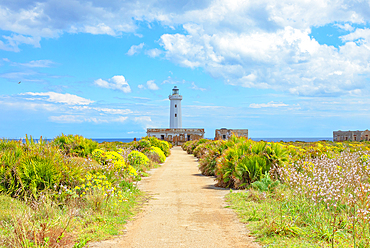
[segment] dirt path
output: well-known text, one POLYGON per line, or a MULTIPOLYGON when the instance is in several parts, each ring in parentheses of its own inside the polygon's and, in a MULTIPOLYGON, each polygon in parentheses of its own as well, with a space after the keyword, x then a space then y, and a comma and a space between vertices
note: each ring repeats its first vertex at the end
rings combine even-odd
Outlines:
POLYGON ((88 245, 92 248, 124 247, 197 247, 261 247, 253 242, 253 238, 249 237, 244 225, 239 222, 236 215, 231 209, 225 208, 224 196, 230 191, 214 187, 214 178, 203 176, 199 173, 196 158, 187 154, 178 147, 174 147, 171 151, 171 155, 162 167, 155 169, 150 177, 144 179, 140 185, 141 189, 150 193, 154 196, 144 208, 143 212, 127 225, 126 234, 116 239, 88 245))

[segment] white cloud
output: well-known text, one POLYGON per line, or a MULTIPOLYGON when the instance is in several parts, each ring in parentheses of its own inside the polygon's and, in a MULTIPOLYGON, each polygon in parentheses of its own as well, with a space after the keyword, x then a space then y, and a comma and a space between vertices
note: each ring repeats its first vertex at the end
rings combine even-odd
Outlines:
POLYGON ((266 104, 265 103, 259 104, 253 103, 248 106, 251 108, 269 108, 273 107, 271 108, 285 107, 289 106, 289 105, 282 103, 276 103, 272 101, 266 104))
POLYGON ((159 88, 155 82, 154 84, 154 80, 150 80, 148 81, 147 81, 146 85, 141 84, 139 85, 138 86, 139 89, 146 89, 148 88, 150 90, 159 90, 159 88))
MULTIPOLYGON (((192 68, 197 67, 202 67, 214 77, 224 79, 226 83, 246 87, 280 90, 300 95, 315 95, 348 94, 348 90, 366 86, 365 76, 370 76, 370 49, 364 44, 359 46, 353 43, 349 42, 337 49, 331 46, 321 45, 315 40, 310 37, 310 30, 301 30, 290 27, 286 27, 275 32, 264 32, 258 31, 246 33, 221 33, 207 34, 203 27, 199 25, 192 24, 183 26, 189 34, 168 34, 162 35, 161 42, 166 51, 166 57, 170 60, 183 66, 192 68), (341 75, 333 73, 340 71, 341 75)), ((368 37, 364 33, 352 37, 368 37)))
POLYGON ((362 40, 362 42, 369 43, 370 43, 370 29, 366 28, 362 29, 357 29, 353 32, 347 35, 345 35, 340 37, 344 42, 353 41, 362 40))
POLYGON ((134 121, 138 123, 138 125, 142 126, 142 127, 145 131, 147 128, 152 126, 153 124, 151 117, 147 116, 139 116, 141 117, 136 117, 135 116, 134 121))
POLYGON ((353 31, 354 29, 354 27, 347 23, 343 24, 345 25, 339 24, 335 24, 336 27, 337 25, 337 27, 346 31, 353 31))
POLYGON ((191 89, 197 90, 204 91, 207 89, 199 87, 193 82, 192 83, 191 89))
POLYGON ((80 123, 84 122, 85 119, 84 118, 80 116, 70 115, 62 115, 60 116, 50 116, 49 119, 50 121, 60 123, 80 123))
POLYGON ((134 121, 139 122, 152 122, 151 117, 147 116, 143 116, 139 117, 135 117, 134 120, 134 121))
POLYGON ((78 115, 61 115, 59 116, 50 116, 49 119, 50 121, 60 123, 77 123, 90 122, 98 124, 104 123, 108 123, 108 121, 104 119, 93 117, 89 117, 78 115))
POLYGON ((126 54, 130 56, 131 56, 140 52, 144 45, 144 43, 140 43, 139 45, 135 45, 131 46, 127 53, 126 54))
POLYGON ((110 89, 119 90, 125 93, 130 93, 131 91, 131 89, 125 78, 121 75, 116 75, 118 76, 113 76, 112 78, 107 81, 106 81, 102 79, 98 79, 94 81, 95 85, 99 86, 100 87, 110 89))
POLYGON ((27 67, 49 67, 53 65, 54 63, 53 61, 49 60, 35 60, 25 63, 14 63, 14 65, 19 65, 27 67))
POLYGON ((26 102, 14 101, 9 101, 9 99, 4 99, 7 101, 1 101, 0 99, 0 105, 2 105, 2 108, 7 107, 11 108, 12 110, 17 109, 21 109, 19 110, 25 109, 35 111, 39 110, 46 111, 58 111, 59 109, 58 107, 52 104, 26 102))
POLYGON ((124 117, 123 116, 113 119, 113 121, 118 122, 125 122, 128 118, 129 117, 124 117))
POLYGON ((103 23, 101 23, 96 26, 85 26, 85 31, 86 33, 97 34, 103 34, 112 35, 112 36, 116 35, 116 34, 112 28, 108 26, 103 23))
POLYGON ((108 114, 119 115, 124 115, 132 113, 133 112, 129 109, 118 109, 106 108, 102 108, 94 107, 96 108, 91 108, 97 111, 103 112, 108 114))
POLYGON ((154 80, 151 80, 147 81, 147 87, 151 90, 158 90, 159 88, 154 82, 154 80))
MULTIPOLYGON (((11 51, 19 51, 19 44, 28 44, 39 48, 41 38, 56 38, 66 32, 77 33, 82 32, 95 34, 120 35, 125 32, 137 33, 137 23, 146 23, 151 27, 153 23, 158 23, 174 29, 168 34, 163 34, 159 41, 164 50, 150 49, 145 52, 148 56, 156 57, 162 54, 168 59, 182 66, 193 68, 201 67, 213 77, 222 79, 229 84, 249 87, 280 90, 300 95, 317 95, 348 94, 351 90, 368 87, 366 78, 370 76, 370 53, 368 23, 370 16, 370 7, 367 1, 343 0, 336 1, 324 0, 301 1, 281 0, 243 1, 215 0, 200 0, 195 2, 189 0, 168 2, 155 0, 129 1, 110 1, 106 2, 74 0, 58 1, 49 0, 41 1, 6 1, 0 4, 0 29, 10 32, 11 36, 3 36, 0 42, 0 49, 11 51), (341 37, 344 44, 338 47, 321 44, 310 36, 312 27, 322 27, 326 25, 335 26, 351 33, 341 37), (366 28, 358 28, 354 31, 355 24, 362 24, 366 28), (176 33, 178 27, 183 27, 186 32, 176 33), (333 71, 342 71, 341 75, 333 74, 333 71)), ((133 55, 143 50, 144 43, 131 47, 127 54, 133 55)), ((112 82, 106 81, 97 83, 110 87, 112 82)), ((124 92, 130 92, 130 88, 126 86, 124 92)))
POLYGON ((214 0, 200 0, 195 2, 190 0, 168 2, 155 0, 129 1, 92 1, 72 0, 58 1, 48 0, 40 1, 31 0, 27 1, 3 1, 0 7, 0 28, 18 34, 41 37, 57 37, 64 32, 85 32, 95 34, 119 35, 123 32, 136 32, 138 21, 146 21, 150 27, 152 22, 158 22, 166 25, 171 28, 190 22, 208 26, 208 32, 213 34, 217 31, 246 32, 250 30, 273 31, 281 27, 290 26, 295 28, 304 29, 313 26, 322 26, 329 23, 361 23, 370 18, 369 4, 365 1, 338 1, 322 0, 304 1, 278 0, 244 1, 214 0))
POLYGON ((68 105, 88 105, 94 102, 94 101, 80 97, 76 95, 68 94, 69 93, 64 94, 53 92, 38 93, 34 92, 29 92, 25 93, 21 93, 18 95, 27 96, 36 96, 32 98, 25 98, 28 100, 45 100, 50 102, 67 104, 68 105))
POLYGON ((157 57, 162 54, 163 51, 160 50, 156 48, 154 49, 152 49, 145 51, 145 55, 146 54, 150 57, 154 58, 157 57))
POLYGON ((99 107, 81 106, 73 106, 70 108, 79 111, 85 112, 89 110, 91 111, 92 110, 106 114, 115 115, 126 115, 131 113, 133 112, 129 109, 121 109, 105 108, 99 107))
POLYGON ((22 35, 17 35, 13 34, 10 36, 2 36, 3 38, 6 42, 0 41, 0 49, 3 50, 8 51, 19 52, 20 51, 19 46, 21 44, 25 44, 32 45, 35 47, 39 48, 40 46, 40 42, 41 38, 37 36, 35 37, 26 36, 22 35))

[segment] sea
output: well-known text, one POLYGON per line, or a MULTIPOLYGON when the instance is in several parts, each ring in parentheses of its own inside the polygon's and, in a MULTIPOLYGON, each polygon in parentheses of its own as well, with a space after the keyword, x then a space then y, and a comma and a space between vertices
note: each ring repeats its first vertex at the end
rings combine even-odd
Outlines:
MULTIPOLYGON (((307 142, 326 141, 332 141, 332 138, 324 137, 319 137, 315 138, 250 138, 255 141, 260 141, 262 140, 268 142, 278 142, 282 141, 283 142, 307 142)), ((133 138, 126 138, 120 139, 122 138, 112 139, 105 139, 101 138, 103 139, 91 139, 98 142, 99 143, 105 142, 109 142, 118 141, 126 143, 130 142, 134 140, 133 138)), ((206 138, 212 140, 214 139, 212 138, 206 138)), ((138 141, 141 139, 137 138, 137 142, 138 141)))
MULTIPOLYGON (((260 141, 262 140, 268 142, 281 142, 279 141, 286 142, 307 142, 326 141, 331 141, 333 140, 332 137, 318 137, 314 138, 310 137, 311 138, 250 138, 255 141, 260 141)), ((115 138, 117 139, 112 138, 106 139, 103 138, 99 139, 91 139, 93 140, 99 142, 97 143, 107 142, 111 142, 118 141, 126 143, 130 142, 134 140, 133 138, 115 138)), ((139 139, 141 138, 137 138, 137 141, 141 140, 139 139)), ((212 138, 206 138, 212 140, 214 139, 212 138)))
MULTIPOLYGON (((252 138, 254 137, 250 138, 255 141, 260 141, 262 140, 268 142, 307 142, 326 141, 333 141, 332 137, 320 137, 314 138, 316 137, 304 138, 252 138)), ((119 142, 128 143, 134 141, 134 138, 90 138, 94 141, 99 142, 97 143, 108 142, 114 142, 118 141, 119 142)), ((39 141, 39 139, 34 139, 35 143, 39 141)), ((53 140, 51 139, 45 139, 49 142, 53 140)), ((19 139, 8 139, 11 140, 21 140, 19 139)), ((141 140, 139 139, 141 138, 136 138, 137 141, 141 140)), ((206 138, 212 140, 214 139, 212 138, 206 138)), ((22 139, 23 143, 24 142, 26 140, 22 139)))
POLYGON ((250 138, 255 141, 260 141, 262 140, 268 142, 281 142, 279 141, 286 142, 308 142, 325 141, 333 141, 333 138, 331 137, 312 137, 308 138, 250 138))

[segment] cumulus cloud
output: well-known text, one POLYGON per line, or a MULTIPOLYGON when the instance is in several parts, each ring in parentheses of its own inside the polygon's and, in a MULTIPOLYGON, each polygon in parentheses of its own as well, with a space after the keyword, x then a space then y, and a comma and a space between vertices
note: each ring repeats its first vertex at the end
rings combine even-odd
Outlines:
POLYGON ((266 104, 264 103, 259 104, 253 103, 248 106, 251 108, 272 108, 285 107, 289 106, 289 105, 282 103, 276 103, 272 101, 266 104))
POLYGON ((126 54, 130 56, 131 56, 140 52, 144 45, 144 43, 140 43, 139 45, 135 45, 131 46, 127 53, 126 54))
POLYGON ((159 88, 154 82, 154 80, 151 80, 147 81, 147 87, 151 90, 158 90, 159 88))
POLYGON ((150 80, 148 81, 147 81, 146 85, 141 84, 139 85, 138 86, 139 89, 144 89, 148 88, 150 90, 159 90, 159 88, 155 82, 153 81, 155 80, 150 80))
POLYGON ((152 49, 145 51, 145 55, 146 54, 150 57, 154 58, 157 57, 162 54, 163 51, 160 50, 156 48, 154 49, 152 49))
POLYGON ((370 43, 370 30, 369 28, 366 28, 362 29, 357 29, 353 32, 351 33, 340 37, 344 42, 353 41, 359 41, 366 43, 370 43))
MULTIPOLYGON (((281 90, 300 95, 347 94, 349 89, 362 87, 366 84, 365 77, 370 75, 370 50, 364 45, 359 45, 349 42, 337 49, 331 46, 321 45, 314 39, 310 37, 310 29, 302 30, 291 27, 286 27, 275 32, 262 32, 258 31, 246 33, 215 33, 210 36, 202 26, 195 24, 183 25, 188 34, 166 34, 161 36, 161 43, 166 51, 166 57, 170 60, 183 66, 192 68, 202 67, 214 77, 224 79, 226 83, 245 87, 281 90), (341 71, 341 75, 332 72, 341 71)), ((345 39, 354 39, 358 37, 367 37, 366 31, 345 39)))
POLYGON ((96 26, 85 26, 85 31, 86 33, 97 34, 105 34, 114 36, 115 34, 114 30, 110 27, 104 24, 105 23, 101 23, 96 26))
POLYGON ((112 78, 107 81, 106 81, 102 79, 98 79, 94 81, 94 84, 100 87, 110 89, 119 90, 125 93, 130 93, 131 91, 131 89, 124 76, 120 75, 116 75, 118 76, 113 76, 112 78))
POLYGON ((66 94, 59 93, 53 92, 46 92, 42 93, 32 92, 28 92, 26 93, 20 93, 19 95, 23 96, 27 96, 26 100, 45 100, 49 102, 57 103, 61 103, 69 105, 88 105, 94 102, 94 101, 80 97, 79 96, 66 93, 66 94), (28 97, 28 96, 32 96, 33 97, 28 97))
POLYGON ((341 29, 347 31, 353 31, 355 28, 349 24, 347 23, 343 24, 344 25, 340 24, 336 24, 334 25, 341 29))
MULTIPOLYGON (((228 84, 249 87, 280 90, 299 95, 319 95, 348 94, 351 90, 365 88, 370 74, 370 59, 368 21, 370 17, 370 6, 367 1, 344 0, 334 1, 327 0, 301 1, 279 0, 243 1, 215 0, 199 0, 171 1, 146 0, 140 1, 108 1, 110 2, 73 0, 60 1, 48 0, 40 1, 31 0, 27 1, 3 1, 0 5, 0 29, 8 31, 13 35, 3 37, 0 41, 0 49, 18 52, 20 44, 28 44, 39 48, 41 37, 55 38, 66 32, 77 33, 81 32, 94 34, 119 35, 125 32, 136 33, 138 23, 159 23, 173 28, 172 33, 162 35, 159 41, 164 50, 150 49, 144 52, 152 58, 160 55, 182 66, 193 68, 201 67, 213 77, 222 79, 228 84), (333 24, 347 33, 341 37, 344 44, 336 48, 317 42, 311 35, 311 28, 333 24), (186 31, 177 32, 178 27, 182 27, 186 31), (359 24, 367 27, 354 29, 359 24), (334 74, 333 71, 340 71, 342 75, 334 74)), ((144 43, 131 47, 127 54, 134 55, 143 49, 144 43)), ((100 80, 97 84, 113 87, 111 82, 100 80)), ((130 90, 129 86, 125 86, 126 91, 130 90)))

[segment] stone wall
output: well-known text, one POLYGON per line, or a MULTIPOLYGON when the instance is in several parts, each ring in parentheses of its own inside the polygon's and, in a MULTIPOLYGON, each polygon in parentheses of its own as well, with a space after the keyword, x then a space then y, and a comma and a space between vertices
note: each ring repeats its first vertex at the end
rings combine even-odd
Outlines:
POLYGON ((232 135, 233 133, 238 136, 243 136, 247 138, 248 138, 248 129, 230 129, 222 128, 220 129, 216 129, 215 132, 215 140, 225 140, 229 139, 232 135))
POLYGON ((341 141, 345 141, 349 140, 354 141, 366 140, 369 141, 370 139, 370 131, 368 130, 362 131, 356 130, 358 131, 344 131, 338 130, 340 131, 333 131, 333 141, 337 141, 337 142, 341 141))
POLYGON ((204 133, 205 133, 204 129, 196 128, 148 128, 147 131, 147 136, 150 137, 155 137, 159 139, 164 140, 171 142, 175 145, 181 145, 186 142, 192 140, 197 140, 203 138, 204 138, 204 133))

